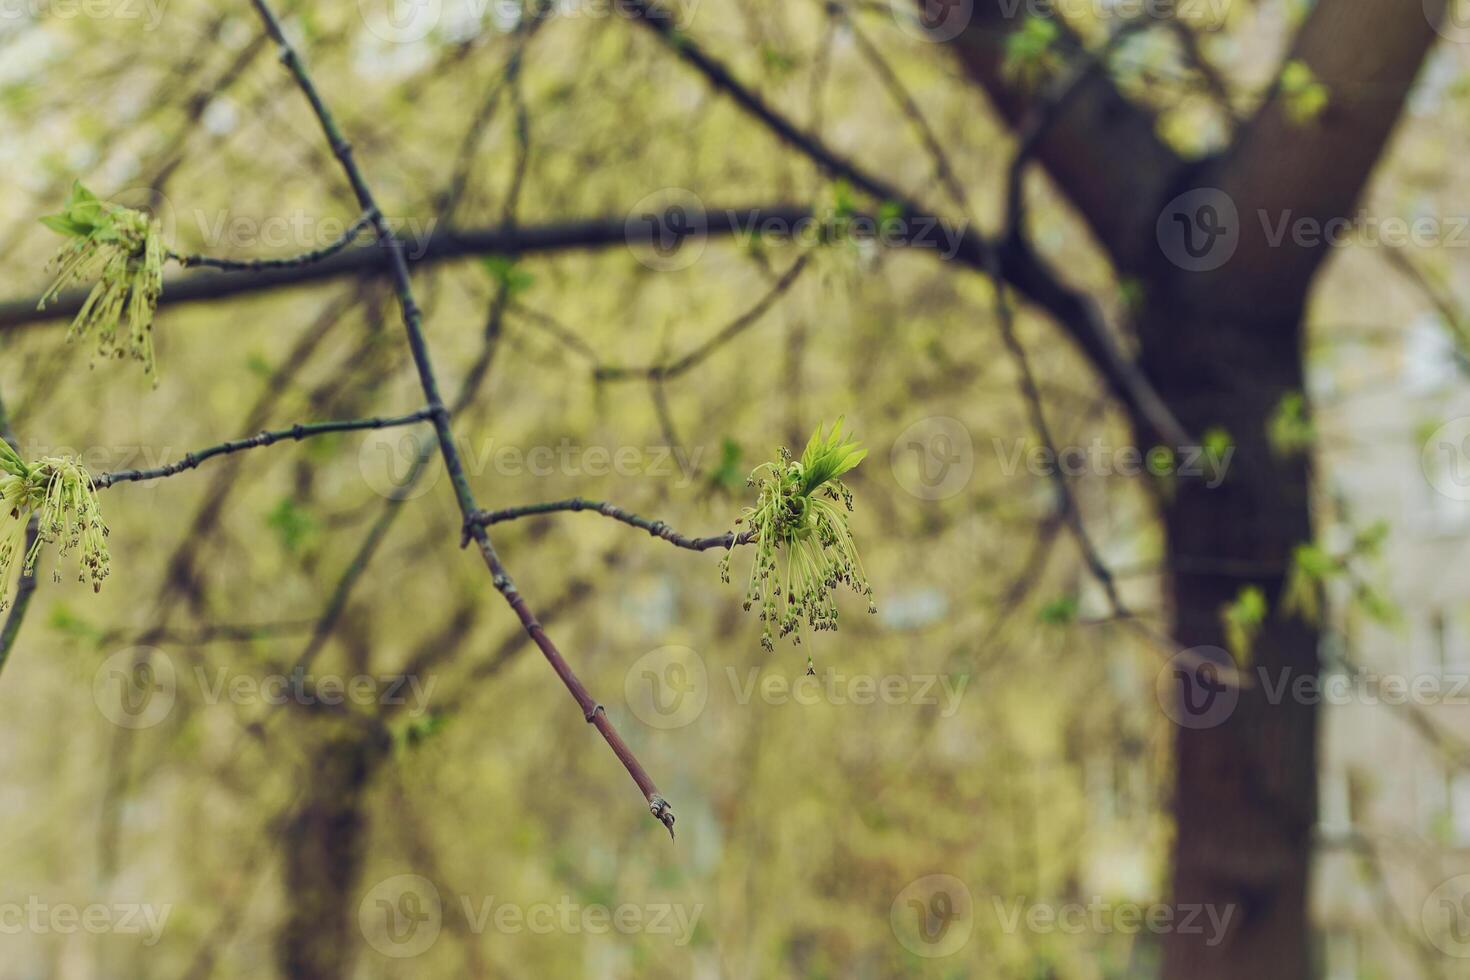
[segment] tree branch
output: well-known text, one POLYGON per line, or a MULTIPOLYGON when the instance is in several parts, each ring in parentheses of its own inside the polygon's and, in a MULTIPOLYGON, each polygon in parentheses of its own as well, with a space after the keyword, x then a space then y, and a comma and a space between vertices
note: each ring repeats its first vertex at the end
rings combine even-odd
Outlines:
POLYGON ((1358 199, 1389 136, 1428 50, 1437 37, 1433 18, 1444 10, 1444 0, 1429 0, 1408 10, 1397 0, 1321 0, 1311 10, 1294 43, 1287 60, 1303 62, 1328 92, 1328 105, 1317 118, 1302 123, 1291 118, 1291 95, 1278 88, 1245 126, 1231 151, 1203 174, 1199 185, 1217 187, 1230 196, 1240 213, 1240 242, 1229 264, 1214 272, 1194 275, 1190 281, 1208 303, 1217 300, 1249 305, 1255 322, 1271 322, 1254 312, 1260 303, 1276 296, 1296 298, 1330 248, 1273 244, 1269 229, 1284 220, 1310 219, 1319 228, 1348 214, 1358 199), (1246 296, 1235 286, 1243 279, 1253 285, 1246 296))
MULTIPOLYGON (((1141 372, 1115 342, 1088 297, 1064 285, 1024 243, 1012 235, 999 245, 966 227, 952 259, 986 274, 994 273, 1015 285, 1019 292, 1050 313, 1096 369, 1135 420, 1143 420, 1166 440, 1182 445, 1183 429, 1175 422, 1141 372), (994 252, 999 263, 990 263, 987 255, 994 252)), ((742 83, 720 62, 703 51, 692 39, 674 30, 674 20, 653 0, 625 0, 627 10, 705 78, 712 87, 728 96, 776 136, 812 160, 826 174, 842 178, 881 201, 895 203, 906 218, 917 218, 929 212, 885 180, 869 173, 827 146, 820 138, 801 129, 742 83)), ((1048 112, 1048 124, 1039 127, 1025 153, 1046 153, 1055 124, 1065 123, 1089 97, 1096 98, 1094 56, 1085 55, 1087 64, 1067 91, 1062 111, 1048 112)), ((1114 186, 1106 194, 1125 199, 1114 186)))
POLYGON ((503 566, 483 526, 470 523, 470 517, 478 509, 450 428, 450 413, 440 396, 437 379, 421 326, 421 314, 413 292, 403 246, 382 217, 372 193, 328 109, 266 0, 251 0, 267 30, 280 49, 281 58, 309 103, 363 210, 375 214, 373 222, 378 241, 385 249, 402 314, 407 338, 436 431, 440 450, 465 520, 465 536, 475 541, 495 584, 581 708, 585 720, 595 725, 644 795, 652 814, 673 834, 674 815, 668 803, 607 718, 604 709, 589 694, 537 620, 503 566))
POLYGON ((409 414, 395 417, 380 417, 298 424, 289 428, 262 432, 255 436, 226 442, 187 454, 177 462, 160 467, 144 470, 135 469, 104 474, 93 481, 96 488, 104 489, 123 482, 136 482, 163 478, 196 468, 202 463, 212 458, 262 446, 268 446, 287 439, 298 441, 309 437, 331 433, 395 427, 413 424, 431 419, 433 412, 429 408, 409 414))
POLYGON ((171 250, 167 253, 168 257, 176 261, 183 267, 205 267, 226 271, 258 272, 276 269, 292 269, 310 265, 336 254, 354 242, 360 232, 370 224, 373 216, 365 212, 353 222, 338 239, 324 247, 287 258, 278 259, 231 260, 199 254, 183 256, 171 250))
POLYGON ((691 538, 680 534, 661 520, 651 521, 633 514, 606 502, 577 497, 564 500, 527 505, 492 511, 478 511, 471 515, 470 521, 480 526, 487 526, 516 519, 556 512, 586 512, 595 513, 646 531, 652 536, 684 549, 701 552, 717 548, 729 549, 752 542, 752 532, 748 531, 738 534, 732 532, 700 538, 691 538))
MULTIPOLYGON (((1167 193, 1185 164, 1156 134, 1156 120, 1147 110, 1128 100, 1103 72, 1089 72, 1036 147, 1036 156, 1064 193, 1073 202, 1096 237, 1120 265, 1128 267, 1138 250, 1152 245, 1158 208, 1167 200, 1167 193)), ((976 0, 967 24, 949 43, 969 77, 983 88, 1006 122, 1019 129, 1031 115, 1037 97, 1008 79, 1004 70, 1006 37, 1022 27, 1028 7, 1000 0, 976 0)), ((1053 16, 1063 50, 1076 53, 1085 49, 1081 38, 1059 18, 1053 16)))
MULTIPOLYGON (((0 671, 4 666, 17 639, 37 585, 36 568, 22 568, 15 598, 0 629, 0 671)), ((14 451, 19 452, 19 446, 10 425, 4 402, 0 399, 0 436, 14 451)), ((29 554, 38 535, 39 517, 33 514, 27 525, 24 546, 21 555, 29 554)))
POLYGON ((662 380, 678 376, 696 366, 716 350, 756 323, 795 282, 809 263, 810 254, 804 254, 794 262, 770 289, 750 308, 738 316, 703 343, 672 362, 642 367, 598 366, 593 372, 598 381, 610 381, 634 379, 662 380))
MULTIPOLYGON (((648 222, 628 222, 626 214, 555 222, 542 225, 437 231, 403 257, 410 266, 488 255, 518 256, 625 245, 642 245, 652 241, 659 231, 648 222)), ((304 266, 268 269, 248 277, 221 271, 198 272, 166 280, 158 306, 205 301, 309 284, 343 276, 374 272, 388 273, 390 264, 377 241, 349 247, 325 259, 304 266)), ((709 208, 702 214, 691 216, 690 234, 713 238, 745 234, 767 222, 791 228, 812 215, 810 206, 778 202, 764 205, 709 208)), ((68 320, 80 310, 91 288, 69 288, 47 303, 45 310, 36 309, 37 296, 0 301, 0 332, 30 324, 68 320)))

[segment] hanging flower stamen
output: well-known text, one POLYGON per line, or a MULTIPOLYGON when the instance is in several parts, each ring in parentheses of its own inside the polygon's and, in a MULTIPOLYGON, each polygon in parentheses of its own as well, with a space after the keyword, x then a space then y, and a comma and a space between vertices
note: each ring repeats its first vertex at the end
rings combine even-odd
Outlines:
MULTIPOLYGON (((776 458, 753 471, 747 484, 759 488, 756 506, 747 508, 739 522, 747 524, 755 550, 743 604, 747 612, 756 604, 763 627, 762 646, 770 652, 777 638, 792 636, 793 643, 800 644, 803 624, 816 631, 836 630, 838 615, 835 593, 843 585, 869 599, 869 613, 876 612, 873 595, 848 526, 848 515, 852 510, 852 492, 837 478, 856 467, 868 453, 855 441, 843 441, 841 417, 825 432, 819 424, 798 461, 783 447, 776 458)), ((721 558, 721 578, 728 583, 733 546, 721 558)))
POLYGON ((103 521, 92 478, 81 462, 69 457, 44 457, 28 465, 7 445, 0 441, 0 611, 7 609, 10 587, 18 570, 31 575, 42 547, 55 546, 62 557, 79 552, 79 581, 89 582, 97 592, 110 570, 110 555, 107 546, 108 529, 103 521), (33 515, 37 518, 37 538, 28 550, 25 546, 26 529, 33 515))
POLYGON ((105 203, 77 182, 73 186, 63 211, 40 219, 47 227, 69 238, 52 260, 57 275, 37 305, 43 309, 68 283, 97 279, 71 326, 67 338, 94 337, 100 357, 132 357, 141 362, 157 384, 152 333, 154 315, 162 290, 162 271, 166 254, 159 222, 140 211, 105 203))

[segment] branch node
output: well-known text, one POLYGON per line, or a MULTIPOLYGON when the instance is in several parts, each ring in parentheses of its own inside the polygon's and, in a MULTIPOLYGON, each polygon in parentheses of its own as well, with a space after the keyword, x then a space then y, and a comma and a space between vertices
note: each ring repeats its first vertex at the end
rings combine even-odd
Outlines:
POLYGON ((593 723, 598 712, 605 714, 605 708, 600 703, 594 704, 592 708, 584 713, 584 719, 588 724, 593 723))
POLYGON ((669 802, 656 792, 649 799, 650 813, 665 826, 669 833, 672 841, 674 838, 673 826, 675 822, 675 817, 669 802))

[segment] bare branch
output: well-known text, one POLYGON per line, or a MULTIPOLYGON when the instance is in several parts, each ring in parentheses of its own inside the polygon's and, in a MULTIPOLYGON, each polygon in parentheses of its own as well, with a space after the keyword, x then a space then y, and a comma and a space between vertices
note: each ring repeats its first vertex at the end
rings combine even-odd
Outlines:
POLYGON ((729 549, 752 542, 752 532, 748 531, 738 534, 732 531, 723 534, 699 538, 690 538, 677 532, 662 520, 651 521, 633 514, 609 503, 578 497, 565 500, 526 505, 493 511, 480 511, 472 514, 470 520, 477 525, 486 526, 522 518, 556 512, 586 512, 595 513, 646 531, 652 536, 664 540, 677 547, 700 552, 718 548, 729 549))
MULTIPOLYGON (((33 566, 28 569, 22 568, 15 598, 0 629, 0 670, 4 667, 17 639, 37 586, 37 569, 33 566)), ((10 427, 8 415, 3 400, 0 400, 0 437, 15 451, 19 451, 18 443, 10 427)), ((21 554, 29 554, 35 543, 39 530, 39 517, 33 514, 26 528, 24 545, 21 554)))
POLYGON ((425 409, 410 414, 394 417, 380 417, 298 424, 289 428, 262 432, 255 436, 223 443, 187 454, 178 462, 147 470, 130 470, 107 473, 94 480, 94 487, 104 489, 123 482, 136 482, 163 478, 196 468, 202 463, 212 458, 287 440, 299 441, 305 438, 330 433, 396 427, 431 420, 433 410, 425 409))
POLYGON ((668 803, 609 720, 603 708, 591 697, 525 602, 496 553, 484 527, 469 521, 478 509, 450 428, 450 412, 444 405, 421 325, 421 314, 415 298, 402 244, 383 218, 372 193, 328 109, 266 0, 251 0, 267 30, 280 49, 281 59, 312 107, 328 143, 346 175, 363 210, 375 214, 374 227, 386 254, 403 317, 407 338, 438 438, 439 448, 465 520, 465 539, 474 539, 496 586, 582 709, 585 720, 596 726, 644 795, 652 814, 673 834, 674 815, 668 803))
POLYGON ((677 376, 698 365, 720 347, 732 340, 758 321, 795 282, 807 266, 810 256, 805 254, 795 261, 764 296, 749 309, 742 313, 700 345, 672 362, 643 367, 598 366, 593 373, 596 379, 602 381, 626 380, 636 378, 663 380, 677 376))
POLYGON ((365 212, 355 220, 337 240, 321 248, 292 257, 280 259, 229 260, 198 254, 184 256, 169 250, 168 256, 184 267, 200 266, 226 271, 258 272, 275 269, 290 269, 308 266, 334 255, 353 243, 363 229, 371 223, 373 215, 365 212))

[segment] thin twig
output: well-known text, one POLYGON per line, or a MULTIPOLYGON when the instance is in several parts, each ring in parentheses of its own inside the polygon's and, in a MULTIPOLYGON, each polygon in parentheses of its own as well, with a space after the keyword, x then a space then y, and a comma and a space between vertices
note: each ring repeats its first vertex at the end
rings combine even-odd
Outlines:
MULTIPOLYGON (((1011 280, 1024 293, 1052 314, 1129 408, 1169 442, 1187 444, 1187 436, 1147 380, 1104 327, 1091 299, 1064 285, 1036 255, 1013 238, 996 243, 966 228, 951 259, 987 274, 997 273, 1011 280)), ((807 157, 829 176, 844 178, 860 191, 897 206, 903 218, 919 219, 931 212, 882 178, 863 169, 825 144, 818 136, 805 131, 740 82, 729 69, 673 26, 673 17, 655 0, 625 0, 625 9, 638 16, 633 18, 657 35, 672 51, 777 137, 807 157)))
MULTIPOLYGON (((0 671, 4 667, 17 639, 37 586, 37 568, 32 564, 22 568, 15 598, 0 629, 0 671)), ((10 427, 8 415, 3 400, 0 400, 0 437, 14 451, 19 452, 19 445, 10 427)), ((30 554, 39 532, 39 517, 33 514, 26 527, 24 549, 20 554, 30 554)))
POLYGON ((594 376, 598 381, 614 381, 638 378, 662 380, 678 376, 696 366, 722 346, 732 340, 761 319, 774 304, 796 281, 809 263, 810 255, 805 253, 795 261, 754 305, 738 316, 703 343, 672 362, 642 367, 602 366, 595 369, 594 376))
POLYGON ((436 374, 422 329, 420 309, 415 298, 402 244, 382 217, 372 193, 334 119, 266 0, 251 0, 267 30, 280 49, 280 57, 312 107, 333 154, 337 158, 363 210, 376 214, 373 222, 377 237, 388 256, 388 265, 402 313, 407 338, 438 439, 439 447, 465 523, 462 542, 475 541, 494 583, 581 708, 584 719, 596 726, 644 795, 652 814, 673 834, 674 814, 666 800, 608 719, 602 706, 589 694, 525 602, 497 554, 484 527, 469 521, 478 508, 462 460, 454 443, 449 414, 440 394, 436 374))
POLYGON ((471 515, 470 521, 480 526, 486 526, 522 518, 556 512, 586 512, 595 513, 646 531, 652 536, 664 540, 677 547, 700 552, 718 548, 730 548, 751 543, 753 533, 748 531, 737 534, 733 531, 718 535, 692 539, 677 532, 662 520, 648 520, 606 502, 577 497, 562 500, 514 507, 493 511, 479 511, 471 515))
POLYGON ((374 219, 374 214, 365 212, 350 225, 339 238, 324 247, 287 258, 273 259, 231 260, 199 254, 183 255, 170 250, 167 254, 168 258, 175 260, 183 267, 206 267, 224 271, 240 271, 255 272, 278 269, 292 269, 312 265, 339 252, 356 241, 358 236, 374 219))
POLYGON ((271 445, 278 441, 295 440, 331 433, 397 427, 429 420, 434 412, 430 409, 424 409, 410 414, 394 417, 380 417, 298 424, 289 428, 262 432, 255 436, 226 442, 187 454, 179 461, 160 467, 144 470, 135 469, 104 474, 94 480, 94 486, 100 490, 122 482, 135 482, 163 478, 193 469, 209 459, 253 448, 271 445))

